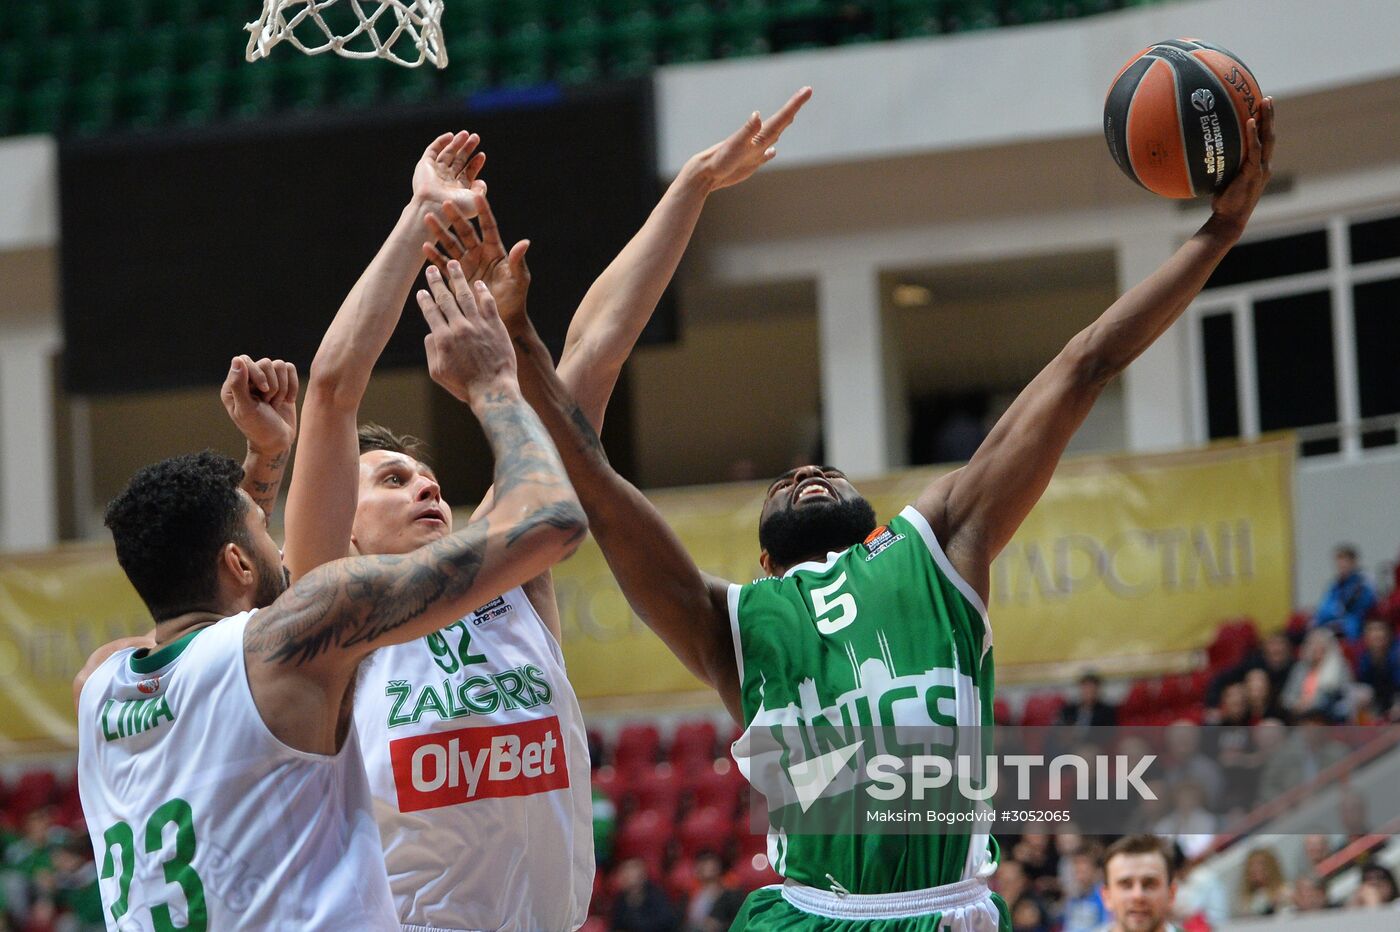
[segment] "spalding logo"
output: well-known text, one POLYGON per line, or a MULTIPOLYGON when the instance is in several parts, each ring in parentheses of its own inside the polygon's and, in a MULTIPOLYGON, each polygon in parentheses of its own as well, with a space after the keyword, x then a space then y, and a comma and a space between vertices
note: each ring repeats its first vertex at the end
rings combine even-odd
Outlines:
POLYGON ((1202 88, 1196 90, 1192 93, 1191 100, 1193 106, 1200 112, 1207 112, 1213 109, 1215 105, 1215 101, 1213 93, 1207 89, 1202 88))

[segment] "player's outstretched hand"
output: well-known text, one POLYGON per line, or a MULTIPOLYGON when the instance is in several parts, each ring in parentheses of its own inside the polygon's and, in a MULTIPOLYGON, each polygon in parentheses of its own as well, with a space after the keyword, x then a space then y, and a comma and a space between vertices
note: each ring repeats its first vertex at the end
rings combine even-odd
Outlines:
POLYGON ((461 131, 441 135, 428 146, 415 167, 413 178, 413 197, 429 209, 439 209, 446 203, 456 204, 465 215, 474 216, 477 209, 477 200, 486 193, 486 184, 478 178, 485 161, 485 153, 476 151, 481 139, 476 134, 461 131))
POLYGON ((429 290, 418 290, 416 299, 431 330, 424 340, 432 379, 465 403, 480 400, 486 393, 503 388, 518 388, 515 356, 510 339, 500 318, 495 300, 484 282, 468 280, 460 264, 454 260, 447 263, 446 281, 436 267, 429 267, 426 274, 429 290))
POLYGON ((1237 175, 1213 200, 1213 220, 1225 226, 1227 230, 1237 237, 1242 233, 1270 178, 1275 141, 1274 122, 1274 103, 1272 97, 1265 97, 1255 117, 1248 121, 1246 131, 1246 149, 1245 158, 1237 175))
POLYGON ((299 388, 297 372, 293 363, 265 358, 255 361, 246 355, 233 357, 228 375, 221 388, 221 399, 231 419, 247 440, 249 448, 257 452, 273 454, 288 450, 295 440, 297 429, 297 412, 296 405, 299 388))
POLYGON ((423 252, 428 261, 444 274, 450 259, 460 262, 468 281, 484 281, 496 300, 501 318, 509 328, 523 319, 531 276, 525 259, 530 240, 520 240, 507 252, 488 199, 483 195, 477 199, 479 231, 469 215, 451 201, 445 203, 441 215, 430 212, 424 222, 433 241, 423 244, 423 252))
POLYGON ((800 109, 812 97, 812 87, 802 87, 775 113, 764 121, 756 110, 741 127, 726 139, 692 157, 692 161, 707 181, 711 192, 740 183, 756 172, 758 168, 776 156, 776 144, 783 131, 792 123, 800 109))

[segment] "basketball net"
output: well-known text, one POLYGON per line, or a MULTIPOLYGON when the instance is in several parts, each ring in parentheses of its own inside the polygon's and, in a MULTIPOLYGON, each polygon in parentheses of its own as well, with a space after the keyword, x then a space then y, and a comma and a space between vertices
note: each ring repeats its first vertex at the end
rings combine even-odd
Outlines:
POLYGON ((417 67, 429 60, 440 69, 446 67, 448 59, 441 28, 444 0, 264 0, 263 11, 259 19, 245 27, 251 34, 246 51, 246 60, 250 62, 267 57, 274 46, 283 40, 309 55, 331 52, 344 57, 361 59, 382 58, 406 67, 417 67), (328 23, 329 10, 339 3, 343 4, 333 17, 337 24, 328 23), (353 14, 353 23, 347 14, 346 5, 353 14), (415 52, 406 50, 410 43, 415 52))

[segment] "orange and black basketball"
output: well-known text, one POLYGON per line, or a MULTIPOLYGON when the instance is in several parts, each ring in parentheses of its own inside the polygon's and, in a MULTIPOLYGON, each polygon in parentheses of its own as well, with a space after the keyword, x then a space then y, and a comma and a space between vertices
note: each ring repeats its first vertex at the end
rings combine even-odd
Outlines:
POLYGON ((1127 176, 1153 193, 1172 198, 1189 198, 1213 193, 1228 183, 1238 170, 1244 150, 1247 120, 1255 114, 1263 97, 1251 72, 1232 52, 1194 38, 1158 42, 1134 56, 1119 72, 1109 90, 1105 104, 1104 131, 1114 159, 1127 176))

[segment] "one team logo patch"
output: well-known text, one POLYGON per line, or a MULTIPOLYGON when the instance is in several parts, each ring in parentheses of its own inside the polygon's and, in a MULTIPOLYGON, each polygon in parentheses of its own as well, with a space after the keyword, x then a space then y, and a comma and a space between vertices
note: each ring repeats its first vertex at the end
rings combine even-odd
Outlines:
POLYGON ((559 719, 550 717, 497 726, 470 727, 398 739, 390 741, 390 754, 401 813, 458 805, 479 799, 527 796, 570 786, 559 719))
POLYGON ((866 538, 863 544, 867 551, 866 562, 870 561, 893 544, 905 539, 905 535, 892 532, 887 526, 879 526, 866 538))
POLYGON ((160 686, 160 677, 158 675, 139 681, 136 686, 137 690, 144 694, 150 695, 156 693, 160 686))
POLYGON ((514 606, 509 603, 502 596, 497 598, 472 612, 471 619, 473 626, 479 626, 508 614, 514 610, 514 606))

